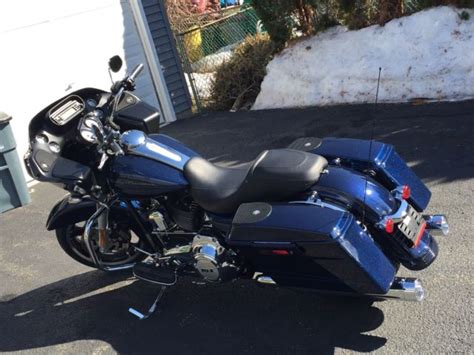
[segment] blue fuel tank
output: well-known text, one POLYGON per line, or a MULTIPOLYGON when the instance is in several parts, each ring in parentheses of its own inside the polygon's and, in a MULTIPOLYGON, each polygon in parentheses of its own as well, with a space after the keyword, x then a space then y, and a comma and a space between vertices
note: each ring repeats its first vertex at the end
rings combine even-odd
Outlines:
POLYGON ((182 190, 188 187, 188 183, 183 174, 183 168, 186 162, 192 157, 199 155, 178 141, 161 134, 147 136, 138 131, 129 131, 123 136, 135 134, 135 138, 142 138, 141 142, 128 151, 126 155, 120 157, 116 157, 110 165, 109 170, 111 178, 111 183, 115 191, 131 197, 154 197, 159 195, 176 191, 182 190))

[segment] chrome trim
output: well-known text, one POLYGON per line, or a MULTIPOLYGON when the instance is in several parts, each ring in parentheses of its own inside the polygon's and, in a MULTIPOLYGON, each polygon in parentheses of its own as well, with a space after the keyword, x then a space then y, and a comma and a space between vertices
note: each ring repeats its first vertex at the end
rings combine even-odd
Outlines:
MULTIPOLYGON (((395 299, 407 301, 414 301, 421 302, 425 296, 425 292, 422 284, 420 280, 416 278, 402 278, 396 277, 393 282, 389 290, 386 295, 380 295, 384 298, 395 299)), ((378 294, 373 296, 379 296, 378 294)))
POLYGON ((445 236, 449 234, 449 226, 447 218, 445 215, 423 215, 423 217, 427 224, 426 229, 429 230, 430 234, 436 236, 445 236))
POLYGON ((156 141, 150 138, 143 132, 136 130, 131 130, 122 134, 119 141, 127 153, 159 161, 181 170, 189 157, 186 156, 162 143, 156 141))
POLYGON ((120 142, 122 145, 126 150, 130 150, 144 144, 146 139, 146 135, 142 132, 137 130, 130 130, 123 133, 120 138, 120 142))
POLYGON ((404 186, 399 186, 397 187, 393 190, 391 192, 397 199, 402 200, 402 197, 404 186))
MULTIPOLYGON (((86 247, 91 257, 93 262, 98 269, 105 271, 110 271, 110 272, 123 270, 130 269, 134 267, 135 263, 131 263, 122 265, 114 266, 104 266, 100 261, 93 247, 92 242, 91 235, 92 227, 95 222, 103 212, 110 207, 106 204, 101 204, 100 208, 98 208, 94 214, 90 217, 86 223, 83 236, 85 241, 86 247)), ((114 200, 109 204, 111 205, 116 201, 114 200)))
POLYGON ((402 221, 407 214, 409 205, 407 201, 403 200, 400 200, 400 205, 397 211, 391 215, 387 215, 383 217, 381 221, 375 225, 383 230, 388 219, 392 219, 394 223, 398 223, 402 221))
POLYGON ((150 283, 159 285, 164 286, 171 286, 175 285, 177 281, 177 276, 175 272, 175 278, 173 282, 169 283, 159 282, 136 274, 134 270, 133 273, 133 274, 136 278, 150 283))
POLYGON ((408 208, 409 206, 407 201, 405 200, 400 200, 400 206, 398 210, 393 214, 385 217, 385 218, 390 217, 395 223, 400 222, 402 221, 407 214, 408 208))
POLYGON ((346 212, 348 211, 340 207, 321 201, 323 200, 318 199, 313 201, 309 199, 305 201, 291 201, 288 203, 293 204, 303 204, 316 206, 324 208, 329 208, 338 211, 342 212, 346 212))
POLYGON ((92 243, 91 235, 92 227, 98 217, 108 208, 106 205, 102 205, 101 207, 97 209, 95 213, 90 217, 86 223, 84 231, 84 235, 83 235, 86 246, 94 264, 100 269, 102 269, 102 266, 94 249, 92 243))
POLYGON ((275 281, 270 277, 269 276, 259 275, 261 276, 257 276, 256 281, 262 284, 273 285, 277 285, 275 281))
POLYGON ((102 266, 101 270, 109 272, 119 271, 132 269, 135 265, 135 263, 129 263, 131 264, 126 264, 118 266, 102 266))
MULTIPOLYGON (((421 302, 425 296, 425 292, 422 284, 420 280, 416 278, 407 278, 395 277, 389 290, 386 294, 361 294, 346 292, 334 292, 327 290, 316 290, 320 292, 337 294, 351 296, 367 296, 385 299, 392 299, 406 301, 421 302)), ((271 285, 277 285, 277 283, 270 277, 257 272, 254 274, 253 279, 262 284, 271 285)))

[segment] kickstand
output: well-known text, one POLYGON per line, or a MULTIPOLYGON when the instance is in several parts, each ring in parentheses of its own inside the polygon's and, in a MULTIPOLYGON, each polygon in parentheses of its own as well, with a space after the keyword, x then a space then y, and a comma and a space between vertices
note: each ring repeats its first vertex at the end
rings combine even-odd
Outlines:
POLYGON ((143 314, 135 309, 130 307, 128 311, 132 314, 136 316, 139 320, 143 320, 148 318, 155 312, 158 303, 162 297, 166 289, 166 286, 162 286, 156 298, 146 314, 143 314))

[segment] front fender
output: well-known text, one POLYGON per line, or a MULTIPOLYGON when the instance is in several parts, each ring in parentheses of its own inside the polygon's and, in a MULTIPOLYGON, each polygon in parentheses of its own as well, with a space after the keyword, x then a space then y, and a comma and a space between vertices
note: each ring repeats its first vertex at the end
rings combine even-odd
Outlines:
POLYGON ((47 220, 46 225, 47 230, 54 230, 72 224, 87 220, 96 210, 96 203, 90 200, 78 198, 72 198, 68 195, 56 203, 50 213, 47 220))

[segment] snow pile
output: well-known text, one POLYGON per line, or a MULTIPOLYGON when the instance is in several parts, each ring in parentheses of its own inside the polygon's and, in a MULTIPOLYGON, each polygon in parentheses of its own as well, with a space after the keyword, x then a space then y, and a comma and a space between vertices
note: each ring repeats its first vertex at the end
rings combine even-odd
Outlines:
POLYGON ((214 53, 204 57, 196 62, 191 64, 192 71, 199 73, 206 73, 215 72, 220 65, 229 60, 233 55, 233 51, 238 44, 234 44, 232 45, 226 46, 222 48, 218 51, 214 53))
MULTIPOLYGON (((209 73, 192 73, 191 75, 194 82, 194 86, 197 92, 198 96, 202 99, 207 99, 211 96, 213 80, 215 76, 214 72, 209 73)), ((190 92, 193 92, 193 88, 191 85, 189 75, 185 74, 186 79, 188 86, 190 92)))
POLYGON ((383 27, 373 26, 356 31, 349 31, 342 27, 333 28, 311 38, 306 39, 285 50, 268 64, 267 73, 253 109, 259 109, 321 105, 347 103, 362 103, 374 101, 379 67, 383 68, 379 97, 380 102, 401 102, 417 98, 426 98, 440 100, 460 100, 474 97, 474 10, 466 10, 470 15, 470 20, 461 20, 458 14, 462 11, 447 7, 439 7, 417 13, 411 16, 391 21, 383 27))

